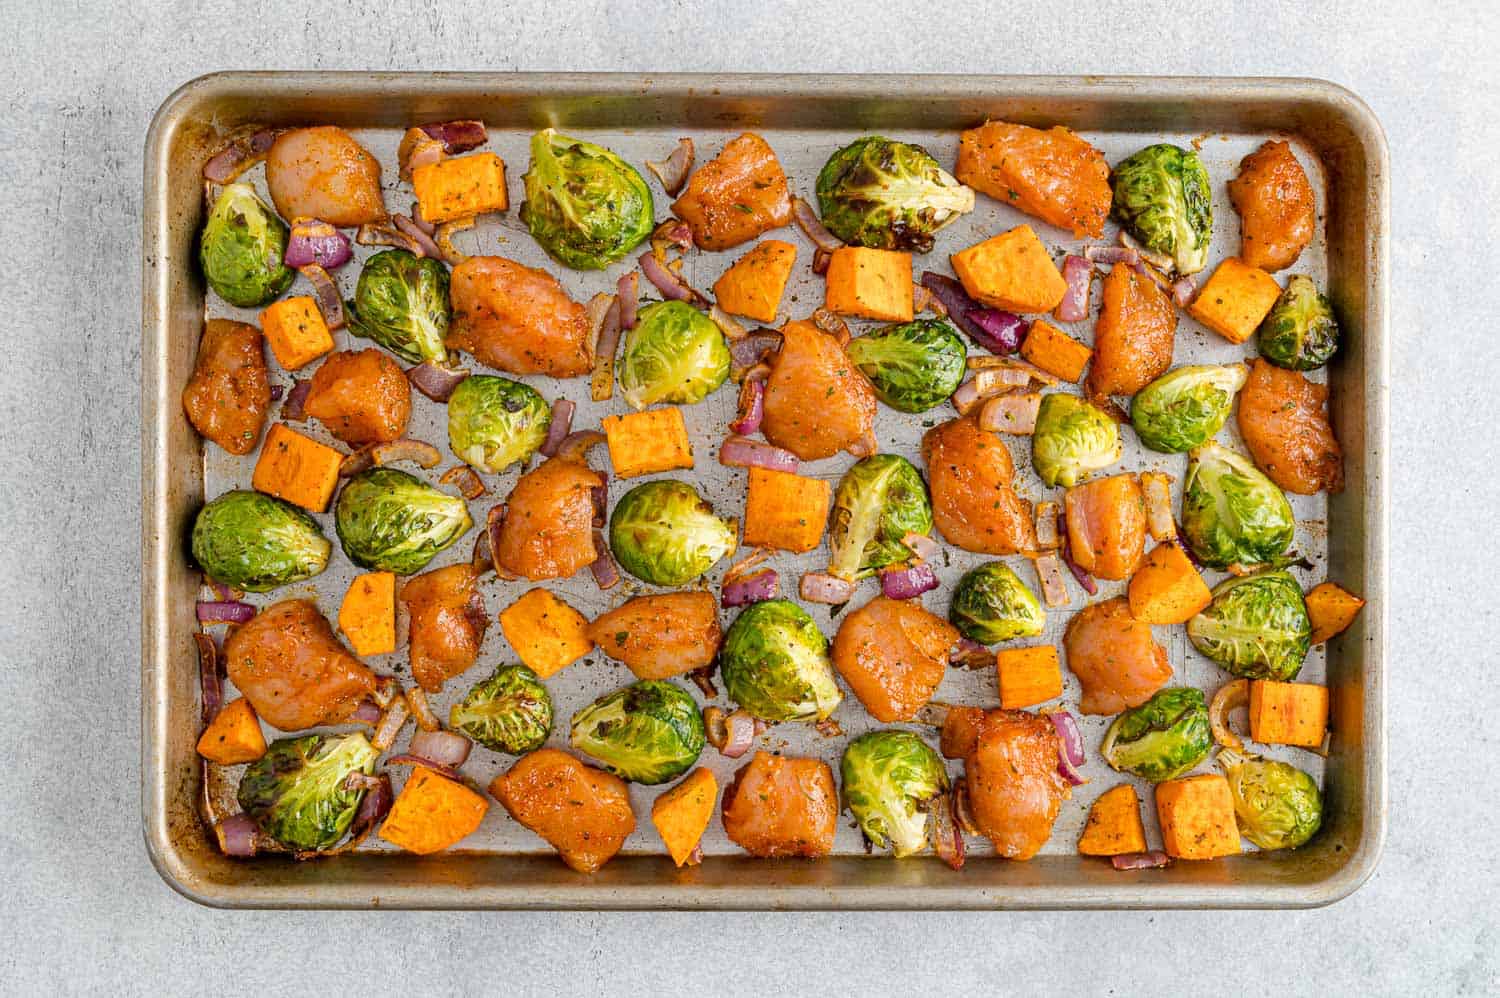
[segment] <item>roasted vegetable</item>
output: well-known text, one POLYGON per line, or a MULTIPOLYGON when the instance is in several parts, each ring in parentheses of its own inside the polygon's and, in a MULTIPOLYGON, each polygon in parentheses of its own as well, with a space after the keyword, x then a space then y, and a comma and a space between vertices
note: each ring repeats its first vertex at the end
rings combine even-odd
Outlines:
POLYGON ((1209 605, 1212 598, 1209 588, 1196 567, 1175 541, 1168 540, 1159 544, 1149 553, 1130 579, 1127 592, 1131 616, 1143 622, 1153 624, 1182 624, 1209 605))
POLYGON ((1236 394, 1245 382, 1249 370, 1242 364, 1227 365, 1191 365, 1176 368, 1154 380, 1133 397, 1130 412, 1132 424, 1144 445, 1153 450, 1165 453, 1178 453, 1188 451, 1209 441, 1222 427, 1229 417, 1236 394))
POLYGON ((1207 755, 1213 744, 1204 694, 1196 688, 1174 687, 1157 691, 1148 701, 1119 715, 1110 725, 1100 749, 1101 756, 1112 768, 1155 782, 1176 778, 1197 766, 1207 755))
POLYGON ((1113 216, 1149 250, 1171 257, 1178 274, 1187 275, 1203 270, 1206 263, 1213 225, 1210 180, 1197 154, 1170 144, 1156 144, 1143 149, 1116 165, 1111 174, 1113 216))
POLYGON ((963 636, 983 644, 992 644, 1020 637, 1036 636, 1042 633, 1046 623, 1046 614, 1036 596, 1007 565, 996 560, 973 568, 963 575, 954 588, 948 617, 963 636))
POLYGON ((531 163, 523 178, 526 196, 519 215, 537 242, 555 259, 574 269, 601 269, 619 260, 649 236, 654 226, 654 206, 650 189, 639 173, 616 154, 601 146, 558 134, 552 127, 535 133, 530 143, 531 163))
POLYGON ((392 653, 396 647, 396 589, 394 572, 371 572, 356 576, 350 584, 341 603, 338 618, 338 627, 358 655, 363 656, 392 653))
POLYGON ((360 732, 341 736, 318 734, 273 741, 265 755, 248 767, 240 781, 237 796, 241 809, 255 820, 260 830, 291 849, 302 851, 328 849, 340 842, 350 825, 366 791, 346 788, 345 780, 353 772, 373 774, 379 753, 360 732))
POLYGON ((1234 810, 1239 833, 1262 850, 1295 848, 1304 844, 1319 830, 1322 820, 1323 801, 1317 785, 1309 774, 1284 762, 1261 759, 1229 749, 1220 749, 1216 761, 1225 772, 1234 802, 1234 810))
POLYGON ((623 569, 650 584, 673 587, 685 585, 697 578, 737 546, 735 521, 720 519, 690 485, 670 479, 650 482, 635 487, 623 496, 610 515, 610 549, 623 569))
POLYGON ((1118 461, 1123 450, 1116 424, 1106 413, 1077 396, 1053 392, 1043 395, 1031 441, 1033 466, 1046 485, 1071 487, 1095 472, 1118 461))
POLYGON ((712 771, 700 766, 680 783, 659 795, 652 805, 651 820, 677 867, 697 865, 701 860, 700 841, 712 818, 718 794, 718 782, 712 771))
POLYGON ((761 467, 750 467, 743 530, 743 543, 749 547, 768 547, 797 552, 810 551, 821 542, 827 524, 832 487, 829 481, 761 467))
POLYGON ((407 473, 391 468, 375 467, 353 476, 340 492, 336 505, 336 530, 345 554, 359 567, 391 571, 401 576, 418 572, 473 525, 464 500, 441 491, 407 473))
POLYGON ((1191 316, 1232 343, 1239 344, 1247 341, 1274 306, 1282 290, 1273 276, 1232 256, 1221 261, 1187 308, 1191 316))
POLYGON ((1187 635, 1197 650, 1234 675, 1253 679, 1266 678, 1287 681, 1295 678, 1308 651, 1311 626, 1299 585, 1286 570, 1273 570, 1225 580, 1213 589, 1213 604, 1187 622, 1187 635))
POLYGON ((491 473, 499 473, 511 465, 529 459, 546 439, 551 420, 551 408, 542 396, 530 386, 499 376, 475 375, 466 379, 455 388, 447 404, 448 435, 450 447, 455 455, 473 467, 491 473))
POLYGON ((825 308, 840 315, 892 322, 911 322, 914 316, 911 256, 906 252, 842 245, 832 252, 825 275, 825 308))
POLYGON ((923 740, 909 731, 880 730, 867 733, 849 742, 843 754, 840 767, 843 797, 866 839, 879 849, 889 847, 898 859, 925 850, 929 842, 930 809, 934 799, 948 790, 949 782, 941 757, 923 740))
POLYGON ((967 351, 961 338, 947 322, 934 319, 920 319, 907 323, 889 326, 851 340, 846 349, 851 359, 870 380, 879 398, 892 408, 908 413, 924 412, 943 402, 956 391, 965 376, 967 351))
POLYGON ((1144 852, 1146 848, 1144 827, 1141 819, 1139 799, 1133 784, 1123 783, 1101 794, 1091 807, 1086 825, 1078 844, 1079 854, 1093 856, 1112 856, 1144 852))
POLYGON ((932 529, 932 511, 925 484, 916 468, 908 460, 893 454, 877 454, 860 460, 845 473, 835 493, 829 533, 830 573, 851 581, 872 575, 877 569, 913 558, 915 553, 901 540, 909 533, 928 535, 932 529))
POLYGON ((1284 494, 1246 458, 1210 441, 1192 452, 1184 484, 1182 531, 1192 552, 1206 565, 1222 568, 1232 564, 1251 565, 1273 562, 1281 557, 1293 540, 1295 529, 1294 513, 1284 494))
POLYGON ((293 282, 297 273, 282 262, 289 233, 285 224, 256 195, 249 184, 228 184, 220 192, 206 223, 200 241, 199 256, 205 277, 213 290, 232 305, 245 308, 260 306, 280 296, 293 282))
POLYGON ((729 374, 731 357, 719 327, 703 313, 682 301, 666 301, 648 305, 640 310, 637 324, 626 335, 618 369, 619 381, 625 400, 637 410, 658 403, 692 404, 702 400, 724 383, 729 374))
POLYGON ((545 589, 537 588, 530 590, 503 610, 499 616, 500 625, 506 639, 523 663, 545 680, 593 650, 595 644, 588 635, 589 621, 574 608, 545 589))
POLYGON ((607 439, 611 465, 617 478, 625 478, 693 467, 693 451, 681 409, 673 406, 603 417, 601 425, 607 439))
POLYGON ((430 257, 419 257, 401 248, 378 252, 367 259, 359 276, 353 300, 345 303, 349 327, 355 335, 370 339, 411 363, 444 362, 448 356, 444 341, 450 323, 449 276, 441 261, 430 257))
POLYGON ((500 667, 488 678, 475 684, 460 702, 452 705, 448 724, 468 737, 494 751, 520 755, 538 748, 546 742, 552 726, 553 708, 548 690, 535 673, 522 664, 500 667))
POLYGON ((934 233, 974 208, 974 193, 943 170, 935 159, 922 147, 877 136, 865 136, 833 153, 818 175, 816 187, 822 223, 846 243, 873 248, 924 251, 932 250, 934 233))
POLYGON ((1022 225, 951 255, 950 261, 966 292, 981 304, 1007 311, 1025 313, 1045 313, 1057 308, 1068 288, 1046 248, 1029 225, 1022 225))
POLYGON ((729 696, 753 715, 770 721, 821 720, 831 714, 843 698, 835 680, 828 651, 828 642, 810 616, 796 604, 782 598, 755 603, 742 612, 728 630, 720 656, 720 670, 729 696))
POLYGON ((570 742, 573 747, 601 763, 605 769, 629 781, 650 784, 666 783, 687 771, 697 761, 705 742, 705 731, 700 711, 693 698, 679 687, 663 680, 641 680, 598 699, 572 716, 570 742))
POLYGON ((379 831, 380 838, 417 855, 429 855, 453 846, 478 828, 490 805, 485 798, 462 783, 418 765, 412 771, 379 831))
POLYGON ((339 480, 339 475, 345 456, 342 452, 291 429, 284 423, 274 423, 270 428, 252 473, 251 484, 254 489, 294 504, 312 512, 325 512, 339 480))
POLYGON ((1000 649, 995 654, 996 672, 1002 709, 1014 709, 1032 707, 1061 696, 1063 689, 1060 660, 1056 648, 1050 645, 1000 649))
POLYGON ((1154 794, 1164 850, 1170 857, 1191 860, 1205 860, 1241 853, 1240 835, 1236 825, 1233 796, 1224 777, 1216 773, 1206 773, 1162 782, 1156 786, 1154 794))
POLYGON ((1279 367, 1302 371, 1312 370, 1327 364, 1338 348, 1340 331, 1330 300, 1318 290, 1312 279, 1304 275, 1294 275, 1257 329, 1257 345, 1260 355, 1279 367))
POLYGON ((1346 630, 1352 623, 1365 603, 1363 599, 1345 590, 1334 582, 1324 582, 1316 586, 1306 594, 1305 600, 1313 627, 1311 643, 1315 645, 1325 642, 1346 630))
POLYGON ((191 544, 193 558, 208 577, 224 585, 257 593, 317 576, 325 569, 332 547, 313 518, 288 503, 257 492, 240 490, 225 493, 202 507, 195 520, 191 544))
POLYGON ((291 296, 271 303, 261 311, 260 320, 265 339, 277 361, 286 371, 296 371, 334 350, 335 344, 332 334, 315 299, 309 296, 291 296))
POLYGON ((227 704, 215 715, 198 740, 196 750, 203 757, 223 767, 255 761, 267 752, 267 744, 250 700, 241 696, 227 704))

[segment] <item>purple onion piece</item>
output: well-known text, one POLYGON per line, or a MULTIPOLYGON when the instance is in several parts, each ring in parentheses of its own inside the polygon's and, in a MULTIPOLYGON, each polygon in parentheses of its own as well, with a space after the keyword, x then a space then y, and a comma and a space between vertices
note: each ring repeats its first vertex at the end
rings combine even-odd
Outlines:
POLYGON ((249 622, 256 615, 256 609, 253 605, 238 601, 197 601, 195 607, 196 617, 200 623, 224 623, 243 624, 249 622))
POLYGON ((554 401, 551 412, 551 420, 546 437, 539 448, 539 452, 549 457, 554 455, 565 438, 570 434, 573 417, 577 406, 573 401, 561 397, 554 401))
POLYGON ((888 598, 901 600, 914 598, 937 587, 939 583, 932 566, 924 561, 914 565, 880 572, 880 581, 883 595, 888 598))
POLYGON ((721 604, 726 607, 735 607, 776 598, 780 591, 779 577, 774 569, 766 568, 724 583, 721 594, 721 604))

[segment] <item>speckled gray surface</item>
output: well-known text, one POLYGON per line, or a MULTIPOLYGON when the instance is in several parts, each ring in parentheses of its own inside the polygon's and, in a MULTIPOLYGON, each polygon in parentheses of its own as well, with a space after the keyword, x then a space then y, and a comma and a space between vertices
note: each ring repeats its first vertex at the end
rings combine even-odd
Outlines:
POLYGON ((0 372, 0 546, 17 581, 0 604, 0 912, 10 940, 0 951, 0 994, 144 994, 341 992, 605 994, 676 990, 739 993, 986 989, 1030 993, 1322 992, 1485 993, 1500 988, 1495 752, 1497 644, 1492 634, 1495 474, 1479 447, 1497 414, 1491 237, 1500 227, 1493 64, 1500 37, 1500 11, 1485 3, 1283 5, 1252 15, 1249 4, 966 4, 847 3, 818 20, 780 3, 587 4, 337 0, 244 21, 252 5, 213 0, 144 6, 0 1, 0 22, 26 41, 4 57, 0 187, 6 362, 0 372), (159 882, 140 843, 138 789, 139 246, 142 137, 152 111, 180 82, 220 68, 418 68, 495 69, 1099 72, 1323 76, 1350 87, 1370 102, 1389 134, 1393 168, 1391 647, 1388 652, 1392 822, 1384 862, 1365 888, 1333 908, 1313 912, 949 914, 519 914, 214 912, 186 902, 159 882))

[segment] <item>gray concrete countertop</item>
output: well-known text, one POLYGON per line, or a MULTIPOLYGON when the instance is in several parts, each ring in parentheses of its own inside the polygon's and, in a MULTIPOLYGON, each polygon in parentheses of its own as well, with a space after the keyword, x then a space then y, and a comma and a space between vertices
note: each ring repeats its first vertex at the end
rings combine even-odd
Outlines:
POLYGON ((208 0, 139 4, 0 0, 5 29, 0 187, 3 359, 0 369, 0 545, 11 579, 0 608, 0 917, 11 941, 0 950, 0 994, 401 994, 880 993, 901 990, 1043 993, 1494 993, 1500 986, 1495 751, 1500 662, 1494 624, 1494 541, 1497 338, 1492 238, 1500 230, 1496 67, 1500 9, 1488 3, 1168 3, 841 3, 799 13, 799 5, 676 0, 651 4, 428 0, 261 4, 208 0), (1390 844, 1372 881, 1334 908, 1310 912, 938 914, 526 914, 217 912, 188 903, 159 881, 142 848, 139 812, 139 263, 142 142, 151 113, 189 77, 223 68, 693 70, 1235 74, 1327 77, 1360 93, 1385 123, 1393 158, 1390 844))

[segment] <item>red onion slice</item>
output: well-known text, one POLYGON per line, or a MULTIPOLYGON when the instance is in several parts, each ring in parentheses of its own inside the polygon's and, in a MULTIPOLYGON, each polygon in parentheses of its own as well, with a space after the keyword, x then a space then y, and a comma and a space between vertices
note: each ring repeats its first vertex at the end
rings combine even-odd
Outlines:
POLYGON ((437 227, 434 223, 427 222, 421 212, 421 207, 419 202, 413 201, 411 205, 409 216, 418 227, 429 236, 433 236, 436 233, 437 227))
POLYGON ((1154 540, 1165 541, 1174 539, 1177 535, 1177 529, 1172 510, 1170 491, 1171 477, 1162 473, 1146 472, 1139 476, 1146 503, 1148 530, 1154 540))
POLYGON ((483 482, 472 468, 466 464, 461 464, 445 471, 439 479, 440 484, 449 485, 457 489, 459 493, 464 499, 472 501, 485 495, 488 491, 483 482))
POLYGON ((928 535, 910 531, 901 538, 902 543, 921 560, 930 562, 935 560, 941 553, 941 546, 928 535))
POLYGON ((638 260, 642 271, 647 278, 662 294, 666 299, 684 301, 697 307, 702 307, 708 305, 708 299, 687 284, 681 277, 670 270, 651 253, 645 253, 638 260))
POLYGON ((831 263, 831 253, 818 247, 815 251, 812 263, 812 269, 815 274, 820 276, 825 275, 831 263))
POLYGON ((299 272, 313 287, 317 305, 329 330, 334 331, 344 328, 347 323, 342 299, 336 284, 330 274, 320 265, 314 263, 300 267, 299 272))
POLYGON ((1071 554, 1070 539, 1064 514, 1059 513, 1059 524, 1058 528, 1059 540, 1058 552, 1063 562, 1068 568, 1082 588, 1090 595, 1096 595, 1098 591, 1097 584, 1091 575, 1075 562, 1071 554))
POLYGON ((938 857, 953 870, 961 870, 965 861, 965 843, 953 809, 952 794, 943 793, 929 801, 929 813, 931 817, 931 833, 934 849, 938 857))
POLYGON ((222 706, 223 698, 223 676, 217 647, 212 636, 200 632, 193 634, 198 654, 201 701, 201 715, 202 725, 205 729, 217 715, 222 706))
POLYGON ((430 399, 437 402, 447 402, 455 388, 470 376, 469 370, 450 368, 434 361, 425 361, 405 371, 408 379, 413 386, 430 399))
POLYGON ((750 748, 757 733, 756 719, 744 709, 738 709, 724 718, 725 739, 719 749, 720 753, 727 758, 737 758, 743 756, 750 748))
POLYGON ((741 436, 730 436, 724 441, 719 451, 718 459, 721 464, 732 467, 758 467, 791 473, 795 473, 800 465, 796 456, 788 451, 770 444, 745 438, 741 436))
POLYGON ((468 738, 454 732, 439 730, 424 730, 414 735, 407 750, 412 754, 427 759, 436 764, 455 768, 462 765, 468 757, 472 748, 472 743, 468 738))
POLYGON ((420 687, 412 687, 403 691, 404 697, 416 723, 423 733, 441 730, 442 724, 432 710, 425 691, 420 687))
POLYGON ((1075 718, 1066 710, 1051 711, 1046 715, 1053 725, 1057 733, 1059 742, 1059 772, 1072 785, 1080 785, 1086 781, 1079 771, 1086 761, 1083 739, 1075 718))
POLYGON ((917 283, 913 288, 913 309, 914 313, 929 311, 940 317, 948 317, 948 311, 944 304, 927 287, 917 283))
POLYGON ((736 607, 776 598, 780 592, 779 577, 775 569, 767 568, 757 572, 730 580, 726 580, 722 585, 721 604, 726 607, 736 607))
POLYGON ((278 134, 279 130, 262 129, 251 132, 243 130, 230 139, 229 145, 209 159, 201 173, 205 179, 218 184, 230 184, 245 171, 265 159, 278 134))
POLYGON ((590 487, 590 497, 593 510, 592 527, 601 528, 606 524, 608 505, 608 483, 590 487))
POLYGON ((1192 276, 1183 276, 1171 284, 1171 296, 1175 305, 1180 308, 1186 308, 1193 299, 1196 289, 1196 283, 1192 276))
POLYGON ((420 244, 411 236, 390 225, 382 223, 365 223, 356 230, 355 242, 361 245, 374 246, 388 246, 404 249, 419 257, 427 255, 420 244))
POLYGON ((391 748, 410 714, 410 709, 404 697, 396 697, 386 709, 376 727, 370 743, 379 751, 384 752, 391 748))
POLYGON ((1114 869, 1121 871, 1127 871, 1165 867, 1170 865, 1171 859, 1164 851, 1154 850, 1153 851, 1115 855, 1111 857, 1111 863, 1114 869))
POLYGON ((425 469, 435 467, 441 460, 441 453, 432 445, 422 441, 408 438, 402 438, 395 441, 375 445, 369 450, 375 465, 385 466, 400 461, 410 461, 425 469))
POLYGON ((709 310, 709 317, 718 327, 728 342, 734 342, 746 338, 748 331, 736 320, 714 303, 709 310))
MULTIPOLYGON (((604 296, 607 301, 599 315, 592 338, 594 354, 594 365, 591 373, 590 390, 591 400, 604 401, 612 398, 614 392, 616 355, 622 331, 623 306, 618 296, 604 296)), ((590 302, 591 308, 600 297, 596 296, 595 301, 590 302)), ((634 309, 634 299, 630 308, 634 309)))
POLYGON ((764 383, 759 380, 746 380, 742 385, 739 395, 736 419, 729 424, 729 428, 735 435, 748 436, 759 431, 764 415, 764 383))
POLYGON ((255 856, 259 850, 262 835, 256 823, 248 814, 240 813, 224 819, 213 827, 219 849, 224 855, 236 858, 247 858, 255 856))
POLYGON ((551 412, 551 420, 546 437, 539 448, 539 453, 549 457, 555 455, 563 440, 570 435, 572 420, 577 406, 573 401, 560 397, 554 401, 551 412))
POLYGON ((994 666, 996 659, 995 654, 985 646, 970 639, 961 637, 955 646, 949 651, 948 658, 949 664, 973 670, 994 666))
POLYGON ((1000 432, 1016 435, 1030 435, 1034 433, 1041 400, 1041 393, 1002 394, 986 401, 979 415, 978 422, 981 428, 993 432, 1000 432))
POLYGON ((1091 245, 1084 248, 1084 257, 1087 262, 1094 262, 1106 264, 1121 264, 1129 266, 1134 266, 1140 263, 1140 254, 1134 249, 1122 246, 1107 246, 1091 245))
POLYGON ((468 256, 456 248, 452 240, 455 233, 472 228, 474 224, 473 216, 448 221, 436 227, 432 235, 432 239, 442 260, 452 266, 457 266, 467 261, 468 256))
POLYGON ((1148 249, 1128 232, 1122 229, 1118 234, 1118 239, 1121 245, 1137 253, 1137 261, 1128 261, 1133 265, 1140 263, 1148 264, 1161 271, 1170 273, 1175 270, 1175 260, 1169 255, 1148 249))
POLYGON ((313 218, 301 218, 293 224, 283 258, 283 263, 287 266, 300 269, 312 263, 329 270, 338 268, 349 261, 352 256, 352 248, 347 237, 329 223, 313 218))
POLYGON ((846 320, 841 316, 824 307, 819 307, 812 312, 811 319, 816 328, 838 340, 841 346, 847 346, 852 339, 852 332, 846 320))
POLYGON ((277 383, 271 385, 269 389, 270 398, 273 402, 281 400, 285 392, 285 387, 281 384, 277 383))
POLYGON ((1230 682, 1220 687, 1211 700, 1208 710, 1209 724, 1215 743, 1236 751, 1243 751, 1243 741, 1230 725, 1230 714, 1240 707, 1248 707, 1250 700, 1250 681, 1242 678, 1230 682))
POLYGON ((691 138, 679 138, 676 148, 662 161, 645 160, 645 164, 656 177, 669 196, 677 196, 686 182, 695 160, 694 144, 691 138))
POLYGON ((639 273, 633 270, 619 277, 616 296, 619 306, 619 327, 626 330, 634 328, 637 322, 639 291, 639 273))
POLYGON ((338 471, 339 477, 344 478, 351 477, 373 467, 375 463, 372 454, 375 445, 370 444, 359 448, 348 455, 341 461, 338 471))
POLYGON ((595 560, 589 567, 599 589, 607 591, 620 582, 620 575, 601 528, 594 528, 593 539, 597 554, 595 560))
POLYGON ((396 228, 413 240, 421 249, 420 255, 439 259, 443 258, 443 252, 434 240, 419 226, 412 219, 402 214, 393 214, 391 219, 396 228))
POLYGON ((829 254, 846 245, 824 226, 809 203, 798 196, 792 199, 793 217, 801 231, 812 241, 819 251, 829 254))
POLYGON ((401 181, 411 182, 414 173, 418 168, 442 161, 448 157, 443 144, 418 128, 410 128, 405 131, 398 145, 398 176, 401 181))
POLYGON ((718 692, 712 681, 715 665, 711 661, 709 664, 690 671, 686 674, 694 683, 706 698, 712 699, 718 697, 718 692))
POLYGON ((1060 545, 1059 528, 1059 504, 1053 501, 1045 501, 1037 504, 1035 511, 1035 528, 1038 550, 1053 551, 1060 545))
POLYGON ((496 503, 487 513, 484 533, 487 538, 487 545, 491 558, 490 566, 501 579, 511 579, 515 577, 503 569, 498 559, 499 543, 501 532, 508 510, 508 505, 504 503, 496 503))
POLYGON ((737 381, 746 380, 747 374, 761 364, 768 355, 779 350, 784 340, 780 332, 763 327, 751 333, 743 339, 730 342, 729 347, 732 361, 731 376, 737 381))
POLYGON ((487 128, 481 120, 467 119, 459 119, 450 121, 424 124, 418 127, 431 138, 442 143, 446 152, 451 155, 469 151, 487 142, 487 128))
POLYGON ((925 562, 919 562, 908 567, 884 570, 879 573, 882 594, 888 598, 902 600, 915 598, 939 586, 939 582, 931 565, 925 562))
POLYGON ((965 834, 977 836, 982 834, 972 810, 972 806, 966 778, 961 777, 953 782, 952 792, 953 813, 959 830, 965 834))
POLYGON ((1046 606, 1053 608, 1069 605, 1070 599, 1062 571, 1062 564, 1056 552, 1049 551, 1037 557, 1034 563, 1041 585, 1046 606))
POLYGON ((607 445, 607 438, 604 433, 598 430, 581 430, 570 433, 559 445, 556 456, 561 459, 587 464, 590 451, 595 447, 607 445))
POLYGON ((1092 264, 1087 257, 1070 254, 1065 257, 1062 272, 1066 287, 1063 298, 1055 310, 1055 315, 1060 321, 1073 322, 1086 319, 1089 313, 1089 299, 1092 276, 1092 264))
POLYGON ((256 609, 253 605, 238 601, 197 601, 194 607, 198 622, 207 624, 220 623, 243 624, 249 622, 256 615, 256 609))
MULTIPOLYGON (((372 779, 360 781, 366 792, 360 804, 350 828, 351 842, 357 842, 370 832, 389 812, 394 800, 394 795, 390 779, 385 773, 375 775, 372 779)), ((356 774, 350 773, 351 778, 356 774)))
POLYGON ((800 578, 799 595, 805 600, 822 604, 835 605, 847 602, 855 594, 857 584, 825 573, 815 572, 807 572, 800 578))
POLYGON ((463 776, 456 768, 435 762, 423 756, 410 752, 406 752, 389 757, 386 761, 387 765, 400 765, 419 766, 430 770, 456 782, 463 782, 463 776))
POLYGON ((356 706, 349 719, 356 723, 366 724, 372 727, 378 723, 382 715, 382 708, 371 699, 363 699, 356 706))
POLYGON ((957 280, 928 270, 923 274, 919 282, 935 295, 947 310, 948 314, 977 344, 996 354, 1010 354, 1018 350, 1030 325, 1011 313, 985 307, 974 301, 957 280))
POLYGON ((676 218, 669 218, 654 229, 650 237, 650 247, 655 258, 664 264, 667 250, 674 247, 684 253, 693 248, 694 244, 691 229, 686 223, 676 218))

